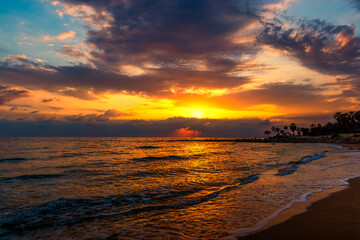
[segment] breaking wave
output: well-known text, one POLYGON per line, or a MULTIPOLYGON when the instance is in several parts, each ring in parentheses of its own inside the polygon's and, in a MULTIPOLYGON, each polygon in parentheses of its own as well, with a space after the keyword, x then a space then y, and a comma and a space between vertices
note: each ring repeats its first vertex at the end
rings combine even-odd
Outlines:
POLYGON ((312 155, 303 157, 298 161, 289 167, 286 167, 279 170, 277 174, 274 175, 277 176, 283 176, 292 174, 297 171, 299 163, 300 164, 304 164, 312 162, 312 161, 326 157, 325 152, 327 152, 328 151, 324 151, 312 155))
POLYGON ((156 161, 173 160, 186 160, 190 158, 174 155, 170 155, 168 156, 157 157, 151 156, 140 158, 133 158, 130 160, 141 162, 147 162, 156 161))

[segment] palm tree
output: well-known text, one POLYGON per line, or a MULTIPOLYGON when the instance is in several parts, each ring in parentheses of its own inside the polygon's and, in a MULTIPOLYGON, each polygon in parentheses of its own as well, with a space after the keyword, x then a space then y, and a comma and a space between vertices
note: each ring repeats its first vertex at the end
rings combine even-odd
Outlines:
POLYGON ((277 134, 278 137, 279 135, 279 133, 281 129, 278 127, 276 127, 275 130, 277 134))
POLYGON ((299 137, 301 134, 301 132, 300 127, 297 127, 296 130, 299 137))
POLYGON ((271 127, 271 132, 275 132, 274 133, 276 132, 276 127, 274 126, 271 127))
POLYGON ((295 136, 295 132, 297 129, 297 127, 295 123, 291 123, 289 126, 290 130, 293 132, 293 136, 295 136))
POLYGON ((263 133, 267 136, 271 134, 272 133, 268 130, 267 130, 263 133))
POLYGON ((305 136, 309 135, 310 131, 310 129, 306 127, 302 127, 301 129, 300 127, 300 130, 304 136, 305 136))

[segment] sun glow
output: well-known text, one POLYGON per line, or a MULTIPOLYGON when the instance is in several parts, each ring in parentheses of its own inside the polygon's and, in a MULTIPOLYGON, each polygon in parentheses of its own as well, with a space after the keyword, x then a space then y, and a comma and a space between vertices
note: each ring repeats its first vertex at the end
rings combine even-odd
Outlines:
POLYGON ((204 116, 204 110, 202 109, 190 109, 190 114, 192 117, 199 118, 203 118, 204 116))

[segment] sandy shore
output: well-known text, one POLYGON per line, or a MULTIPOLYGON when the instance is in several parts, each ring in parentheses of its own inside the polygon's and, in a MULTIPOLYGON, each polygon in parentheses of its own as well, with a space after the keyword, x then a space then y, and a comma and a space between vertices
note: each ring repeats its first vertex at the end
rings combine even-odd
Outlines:
POLYGON ((272 239, 296 240, 313 239, 340 239, 344 240, 351 239, 360 239, 360 178, 356 178, 349 181, 349 185, 341 190, 333 193, 322 199, 321 194, 315 194, 310 197, 314 202, 309 205, 309 201, 303 203, 295 204, 293 207, 276 217, 272 222, 282 222, 269 227, 263 230, 244 237, 238 237, 238 239, 245 240, 254 240, 259 239, 263 240, 272 239), (287 214, 296 214, 297 211, 302 213, 291 217, 290 219, 283 221, 287 214), (301 209, 306 210, 304 213, 301 209), (319 198, 322 200, 315 200, 319 198), (311 206, 305 206, 306 204, 311 206))

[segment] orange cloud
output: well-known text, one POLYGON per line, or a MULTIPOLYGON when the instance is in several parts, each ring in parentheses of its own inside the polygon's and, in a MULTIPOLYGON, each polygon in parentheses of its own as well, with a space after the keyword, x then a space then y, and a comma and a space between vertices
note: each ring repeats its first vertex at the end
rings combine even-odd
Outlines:
POLYGON ((3 60, 16 61, 23 60, 27 59, 27 56, 23 54, 19 55, 10 55, 6 57, 3 58, 3 60))
POLYGON ((56 6, 60 6, 62 9, 55 11, 62 19, 64 15, 68 15, 80 19, 86 23, 90 26, 94 28, 106 28, 110 27, 112 22, 114 21, 113 17, 111 13, 105 10, 105 8, 97 9, 87 4, 74 4, 66 2, 54 1, 51 3, 56 6))
POLYGON ((65 32, 60 34, 56 37, 58 40, 66 40, 64 39, 75 37, 76 33, 77 32, 71 31, 67 31, 69 32, 65 32))
POLYGON ((190 127, 185 127, 187 128, 181 128, 177 130, 173 133, 173 136, 178 137, 199 137, 202 133, 201 131, 193 130, 190 129, 190 127))
POLYGON ((29 61, 33 61, 39 63, 44 63, 47 61, 40 59, 36 58, 32 58, 25 55, 26 54, 23 54, 19 55, 9 55, 5 57, 3 57, 3 60, 8 61, 16 62, 21 61, 19 62, 28 60, 29 61))
POLYGON ((64 32, 56 36, 52 36, 48 35, 43 36, 42 39, 44 41, 54 41, 56 40, 61 41, 65 40, 69 38, 72 38, 76 36, 76 32, 72 31, 66 31, 68 32, 64 32))

